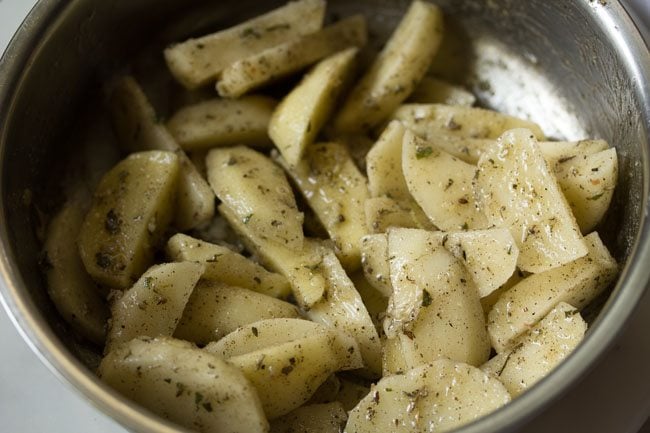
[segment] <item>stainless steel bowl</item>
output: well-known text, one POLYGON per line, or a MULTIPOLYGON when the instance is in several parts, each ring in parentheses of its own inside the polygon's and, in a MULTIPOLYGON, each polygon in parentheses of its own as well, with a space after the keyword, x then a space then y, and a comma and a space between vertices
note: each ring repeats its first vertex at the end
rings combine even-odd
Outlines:
MULTIPOLYGON (((448 15, 449 38, 444 43, 447 59, 445 67, 452 80, 465 82, 477 93, 482 104, 511 113, 526 116, 540 123, 549 135, 576 140, 585 136, 604 138, 618 148, 620 177, 613 208, 599 230, 614 254, 624 265, 619 280, 580 347, 549 376, 508 406, 462 429, 463 433, 510 431, 546 407, 580 379, 614 341, 646 289, 650 274, 650 229, 648 213, 650 126, 650 53, 623 7, 614 0, 555 1, 539 0, 439 0, 448 15)), ((3 304, 26 341, 50 369, 103 411, 133 431, 178 431, 177 427, 128 402, 97 380, 89 366, 98 355, 72 337, 47 298, 38 263, 43 215, 59 203, 60 162, 76 152, 75 140, 68 140, 74 124, 89 108, 88 95, 95 95, 100 84, 147 44, 159 47, 171 41, 237 21, 272 7, 276 1, 228 0, 217 2, 157 0, 110 2, 95 0, 41 0, 21 27, 0 62, 0 267, 3 304)), ((330 0, 330 8, 337 13, 364 12, 369 19, 371 34, 381 42, 406 6, 407 1, 330 0)))

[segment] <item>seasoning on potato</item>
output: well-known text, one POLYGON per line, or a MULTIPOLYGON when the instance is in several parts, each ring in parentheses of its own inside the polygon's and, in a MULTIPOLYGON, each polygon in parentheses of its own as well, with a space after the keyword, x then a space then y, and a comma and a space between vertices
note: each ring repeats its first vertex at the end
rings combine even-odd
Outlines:
POLYGON ((601 140, 549 141, 537 124, 473 105, 477 100, 468 90, 430 75, 428 68, 443 36, 444 21, 441 9, 422 0, 414 0, 381 52, 364 68, 364 48, 369 34, 364 16, 342 17, 323 26, 326 4, 320 0, 299 0, 238 25, 167 47, 163 56, 191 105, 172 106, 169 121, 159 122, 148 96, 131 76, 116 79, 111 107, 116 135, 130 154, 105 174, 91 201, 71 196, 50 227, 45 245, 49 293, 60 313, 77 333, 105 349, 98 375, 120 393, 161 416, 200 432, 377 432, 445 432, 486 415, 525 392, 579 346, 588 325, 579 313, 615 280, 619 267, 596 231, 612 200, 618 171, 616 150, 601 140))

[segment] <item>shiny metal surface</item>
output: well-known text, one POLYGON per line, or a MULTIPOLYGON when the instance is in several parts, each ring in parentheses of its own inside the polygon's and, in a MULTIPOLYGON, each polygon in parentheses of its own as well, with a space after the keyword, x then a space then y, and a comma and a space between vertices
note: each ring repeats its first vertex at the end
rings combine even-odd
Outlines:
MULTIPOLYGON (((580 348, 549 377, 507 407, 461 431, 486 432, 511 430, 555 399, 584 374, 616 336, 645 289, 650 276, 648 210, 650 111, 650 54, 620 4, 610 1, 550 2, 538 0, 522 2, 512 0, 468 1, 439 1, 449 14, 454 36, 445 42, 446 67, 454 81, 465 81, 476 91, 483 104, 538 121, 551 136, 579 139, 586 135, 607 139, 618 147, 621 177, 614 210, 600 231, 618 258, 627 261, 618 284, 580 348)), ((75 121, 86 108, 84 97, 95 92, 102 80, 124 64, 145 44, 153 40, 164 42, 250 16, 272 5, 248 0, 219 2, 179 20, 178 11, 200 3, 144 0, 138 2, 40 1, 0 62, 0 241, 0 271, 6 284, 2 300, 22 334, 48 366, 100 408, 134 431, 179 431, 175 427, 132 406, 98 381, 88 367, 97 355, 71 338, 47 299, 38 269, 39 232, 42 214, 56 206, 59 161, 80 143, 67 139, 75 121)), ((408 2, 381 0, 350 3, 330 0, 337 13, 366 12, 374 35, 385 35, 408 2)))

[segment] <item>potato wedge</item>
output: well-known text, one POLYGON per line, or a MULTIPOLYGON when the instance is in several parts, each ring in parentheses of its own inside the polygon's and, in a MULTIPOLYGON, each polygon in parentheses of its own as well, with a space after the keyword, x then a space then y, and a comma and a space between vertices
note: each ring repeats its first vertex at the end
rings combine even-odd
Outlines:
POLYGON ((340 388, 336 398, 343 406, 346 411, 348 412, 354 408, 360 401, 364 397, 369 393, 370 389, 369 387, 355 380, 352 380, 347 377, 339 377, 340 384, 340 388))
POLYGON ((323 60, 312 69, 303 79, 300 84, 289 93, 275 110, 270 121, 268 131, 269 135, 289 166, 296 166, 300 161, 307 146, 314 142, 321 129, 329 117, 341 93, 352 78, 358 49, 353 47, 335 54, 323 60))
POLYGON ((100 284, 119 289, 127 289, 153 262, 153 250, 160 243, 161 238, 172 218, 174 201, 179 170, 179 161, 175 153, 163 151, 149 151, 132 154, 112 168, 109 172, 105 174, 95 192, 92 207, 85 217, 79 236, 79 250, 81 258, 88 273, 100 284))
POLYGON ((544 377, 572 352, 582 340, 587 329, 587 325, 580 315, 578 310, 566 303, 561 302, 554 308, 538 323, 518 339, 513 349, 500 353, 497 359, 488 363, 493 362, 484 371, 493 373, 506 388, 512 397, 517 397, 544 377))
MULTIPOLYGON (((266 333, 262 332, 265 328, 274 327, 267 321, 256 322, 234 331, 233 336, 224 337, 232 341, 240 339, 250 340, 249 333, 260 341, 256 350, 246 352, 237 348, 238 354, 228 357, 228 362, 238 367, 257 389, 265 412, 270 420, 286 414, 304 404, 330 375, 340 370, 359 368, 363 365, 358 346, 355 340, 346 334, 318 324, 310 335, 280 343, 272 336, 270 343, 264 340, 266 333), (278 389, 285 390, 279 394, 278 389)), ((219 347, 225 347, 227 352, 228 344, 207 345, 205 350, 212 351, 219 347)), ((224 352, 213 352, 224 356, 224 352)))
POLYGON ((443 230, 449 231, 487 228, 489 224, 484 214, 477 208, 473 192, 472 181, 476 172, 476 168, 435 147, 429 143, 421 139, 410 131, 406 131, 403 138, 402 155, 402 168, 408 189, 415 200, 433 224, 443 230))
POLYGON ((461 262, 455 258, 443 247, 444 237, 437 232, 409 229, 391 229, 388 234, 388 253, 393 293, 389 301, 384 327, 388 339, 399 339, 399 343, 391 341, 384 349, 384 371, 390 374, 410 369, 422 363, 444 357, 478 366, 488 359, 490 348, 489 340, 485 327, 485 321, 477 290, 461 262), (392 350, 399 350, 402 354, 392 354, 392 350))
POLYGON ((365 199, 364 208, 366 223, 370 233, 379 234, 384 234, 390 227, 421 228, 432 229, 435 227, 429 221, 417 204, 413 202, 413 208, 409 209, 405 209, 395 200, 386 196, 365 199))
POLYGON ((540 149, 550 167, 554 167, 559 163, 563 163, 579 156, 586 156, 606 150, 610 147, 607 142, 603 140, 582 140, 578 141, 543 141, 539 142, 540 149))
POLYGON ((463 424, 468 423, 497 409, 510 401, 510 396, 502 384, 477 368, 445 359, 441 359, 429 364, 424 364, 401 375, 383 377, 377 384, 372 386, 370 392, 351 412, 345 429, 345 433, 372 433, 379 432, 410 433, 415 431, 442 432, 451 430, 463 424))
POLYGON ((166 128, 159 120, 146 95, 133 77, 126 76, 119 79, 112 85, 109 104, 113 123, 113 127, 121 146, 132 152, 158 150, 174 152, 178 156, 180 168, 177 190, 174 223, 181 231, 194 228, 209 221, 215 214, 214 195, 206 181, 166 128))
POLYGON ((306 151, 303 160, 293 167, 278 155, 277 161, 283 166, 318 217, 334 243, 337 255, 346 269, 352 271, 360 267, 360 245, 361 237, 368 233, 365 222, 364 202, 368 197, 368 189, 366 177, 359 171, 345 147, 338 142, 312 144, 306 151))
POLYGON ((105 351, 109 352, 114 348, 134 338, 143 336, 154 337, 172 337, 195 286, 202 274, 204 268, 202 264, 188 262, 157 264, 146 271, 133 286, 112 302, 111 309, 112 314, 105 351))
POLYGON ((350 276, 350 278, 358 292, 368 312, 377 331, 380 336, 383 332, 383 321, 387 307, 388 302, 388 298, 380 293, 373 287, 369 284, 362 271, 357 271, 350 276))
POLYGON ((514 129, 503 134, 495 146, 490 148, 480 159, 474 185, 478 205, 485 213, 490 224, 509 229, 519 248, 518 267, 524 271, 539 273, 573 261, 587 254, 587 247, 569 206, 546 162, 532 133, 525 129, 514 129))
POLYGON ((389 116, 413 91, 428 69, 442 39, 443 26, 442 13, 438 7, 427 2, 416 0, 410 6, 384 48, 347 98, 334 121, 334 129, 343 132, 352 132, 370 129, 389 116))
POLYGON ((220 148, 211 150, 206 157, 209 183, 218 198, 230 208, 240 220, 259 236, 294 250, 301 250, 303 242, 303 214, 298 210, 292 190, 281 168, 265 156, 247 147, 239 146, 231 148, 220 148))
POLYGON ((325 382, 322 383, 306 404, 307 405, 327 403, 330 403, 335 401, 340 388, 340 382, 335 373, 327 378, 325 382))
POLYGON ((392 287, 390 277, 390 272, 388 248, 388 238, 386 234, 381 233, 364 236, 361 241, 362 263, 363 272, 368 282, 383 296, 388 297, 392 294, 392 287))
POLYGON ((417 135, 426 139, 439 134, 478 139, 497 139, 506 131, 516 128, 524 128, 530 130, 537 140, 544 140, 544 135, 540 127, 532 122, 490 110, 480 108, 437 104, 404 104, 393 113, 391 118, 402 122, 405 127, 417 135))
POLYGON ((542 273, 530 275, 502 294, 488 315, 488 329, 493 346, 497 352, 502 352, 512 346, 516 338, 524 333, 548 313, 560 302, 566 302, 581 310, 594 299, 616 278, 618 266, 605 247, 596 232, 585 237, 588 250, 587 255, 575 261, 542 273))
POLYGON ((187 303, 181 319, 174 333, 175 337, 202 345, 218 340, 227 334, 242 326, 265 319, 280 318, 297 318, 299 314, 297 308, 289 303, 254 291, 239 287, 234 287, 216 281, 202 280, 195 288, 187 303))
POLYGON ((437 103, 449 105, 471 106, 475 104, 476 98, 473 94, 461 86, 455 85, 440 79, 429 76, 424 76, 407 100, 411 103, 418 103, 422 104, 437 103))
POLYGON ((215 98, 184 107, 175 112, 168 122, 167 127, 174 138, 182 148, 188 151, 206 150, 211 148, 243 144, 254 147, 267 147, 272 143, 267 132, 270 119, 277 102, 272 98, 256 95, 250 95, 237 100, 231 100, 215 98))
POLYGON ((618 177, 618 161, 615 147, 600 152, 564 160, 555 166, 554 173, 580 228, 582 233, 588 233, 596 227, 609 208, 611 202, 618 177))
POLYGON ((217 89, 221 97, 230 98, 237 98, 250 91, 277 79, 294 73, 324 58, 349 47, 361 47, 366 44, 367 35, 365 18, 359 14, 337 22, 316 32, 301 36, 248 57, 243 58, 234 62, 224 69, 217 84, 217 89))
POLYGON ((303 248, 297 251, 280 244, 273 242, 256 234, 250 227, 238 218, 231 209, 223 204, 219 206, 219 211, 234 229, 238 233, 243 237, 243 241, 249 251, 257 255, 266 266, 286 277, 291 286, 292 292, 299 306, 304 309, 308 309, 322 298, 327 286, 326 280, 320 271, 320 266, 322 262, 322 249, 318 242, 311 240, 306 240, 303 244, 303 248))
POLYGON ((255 389, 237 368, 228 364, 217 356, 205 352, 186 342, 167 338, 152 339, 143 337, 131 341, 110 352, 102 361, 98 371, 100 378, 123 395, 159 415, 188 428, 207 433, 239 433, 243 432, 266 433, 269 427, 255 389))
POLYGON ((322 26, 325 9, 325 0, 299 0, 286 5, 227 29, 218 32, 170 46, 164 52, 167 64, 173 76, 187 88, 193 89, 215 80, 222 71, 231 64, 239 60, 263 51, 268 48, 281 44, 296 37, 318 31, 322 26))
POLYGON ((510 233, 507 229, 487 229, 462 232, 450 232, 443 235, 442 245, 463 263, 469 272, 481 298, 487 296, 507 282, 516 270, 516 265, 519 252, 515 242, 510 233))
POLYGON ((347 418, 347 414, 341 403, 337 402, 307 405, 294 410, 280 418, 274 420, 271 424, 271 433, 340 433, 345 425, 347 418))
POLYGON ((378 334, 374 326, 370 315, 353 283, 347 275, 333 251, 325 249, 320 270, 327 283, 325 295, 304 314, 315 322, 321 323, 348 334, 354 337, 358 343, 365 366, 370 375, 378 375, 382 372, 381 361, 381 346, 378 334))
POLYGON ((208 280, 219 281, 231 286, 237 286, 277 298, 286 298, 291 291, 290 285, 287 279, 282 275, 270 272, 260 265, 245 257, 225 247, 207 242, 180 233, 171 237, 168 241, 166 251, 169 258, 175 261, 189 261, 205 263, 205 270, 202 278, 208 280))
POLYGON ((44 246, 43 257, 44 270, 47 280, 47 291, 56 308, 63 318, 74 330, 85 338, 100 346, 104 344, 106 333, 106 327, 110 312, 101 294, 100 290, 86 271, 80 258, 78 250, 75 245, 84 217, 84 211, 78 199, 72 198, 66 202, 50 223, 47 232, 44 246))

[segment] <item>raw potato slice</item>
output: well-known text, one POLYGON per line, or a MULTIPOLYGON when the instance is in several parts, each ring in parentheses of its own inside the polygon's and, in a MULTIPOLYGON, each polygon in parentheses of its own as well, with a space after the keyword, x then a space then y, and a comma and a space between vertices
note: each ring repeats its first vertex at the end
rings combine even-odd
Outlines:
POLYGON ((257 88, 277 79, 289 75, 339 51, 351 47, 361 47, 365 45, 367 37, 366 24, 365 18, 359 14, 337 22, 316 32, 304 35, 245 58, 236 61, 223 70, 220 80, 217 84, 217 89, 221 97, 232 98, 237 98, 253 89, 257 88))
POLYGON ((87 339, 100 346, 104 344, 109 310, 102 297, 99 289, 87 273, 80 258, 75 244, 83 221, 84 213, 79 200, 73 198, 67 201, 49 225, 44 246, 44 269, 47 281, 48 294, 62 317, 74 330, 87 339))
POLYGON ((504 293, 495 304, 488 316, 488 329, 493 346, 497 352, 502 352, 512 346, 514 340, 529 329, 538 321, 550 312, 552 308, 560 302, 566 302, 581 310, 597 297, 616 278, 618 266, 605 247, 596 232, 585 237, 588 250, 587 255, 575 261, 542 273, 530 275, 504 293))
POLYGON ((227 29, 168 47, 164 53, 168 67, 176 79, 187 88, 193 89, 216 79, 219 73, 232 63, 299 36, 318 31, 322 26, 325 9, 325 0, 299 0, 286 5, 227 29))
MULTIPOLYGON (((322 325, 316 325, 310 335, 292 339, 285 336, 286 342, 278 342, 271 332, 271 341, 265 341, 266 332, 261 332, 266 328, 272 328, 273 324, 264 323, 269 321, 262 321, 253 323, 234 332, 232 337, 225 336, 231 343, 208 345, 205 350, 212 351, 221 347, 227 350, 233 341, 249 339, 249 333, 259 340, 258 347, 250 352, 237 348, 238 354, 228 357, 228 362, 240 368, 244 374, 257 388, 265 413, 269 419, 277 418, 297 408, 306 402, 326 379, 336 371, 359 368, 363 365, 356 341, 348 335, 322 325)), ((226 358, 226 352, 216 352, 226 358)))
POLYGON ((215 214, 214 195, 206 181, 186 155, 164 125, 159 121, 154 109, 138 83, 131 76, 125 76, 115 82, 111 90, 110 99, 110 108, 114 129, 121 146, 133 152, 152 150, 159 150, 175 152, 179 159, 180 169, 177 190, 174 222, 178 229, 183 230, 194 228, 210 220, 215 214))
POLYGON ((382 372, 381 361, 381 346, 378 334, 374 326, 371 318, 357 290, 332 251, 326 250, 323 253, 322 263, 320 269, 327 283, 326 292, 322 299, 311 307, 305 314, 309 319, 353 336, 358 342, 366 369, 372 375, 378 375, 382 372))
POLYGON ((425 76, 420 82, 408 99, 409 102, 426 104, 431 103, 439 103, 449 105, 471 106, 475 103, 476 98, 473 94, 462 87, 447 82, 433 77, 425 76))
POLYGON ((390 299, 384 324, 384 329, 389 340, 385 348, 384 371, 390 373, 403 372, 417 365, 444 357, 478 366, 488 359, 490 348, 489 340, 485 327, 485 321, 477 290, 462 264, 443 247, 444 238, 440 233, 409 229, 392 229, 388 234, 388 252, 393 293, 390 299))
POLYGON ((180 233, 171 237, 167 244, 166 250, 168 257, 175 261, 182 261, 205 262, 205 269, 202 279, 219 281, 231 286, 236 286, 255 291, 272 297, 283 298, 287 297, 291 290, 288 280, 282 275, 270 272, 260 265, 245 257, 225 247, 213 244, 180 233))
POLYGON ((554 167, 559 163, 563 163, 579 156, 586 156, 606 150, 610 147, 607 142, 603 140, 582 140, 578 141, 543 141, 539 143, 540 149, 550 167, 554 167))
POLYGON ((555 175, 580 228, 582 233, 590 233, 602 219, 609 208, 612 199, 618 176, 618 167, 616 149, 612 148, 607 150, 589 155, 572 158, 559 163, 555 167, 555 175))
POLYGON ((291 304, 254 291, 239 287, 233 287, 226 284, 212 281, 203 280, 195 288, 186 306, 181 319, 174 334, 175 337, 202 345, 218 340, 227 334, 242 326, 265 319, 280 318, 297 318, 299 314, 297 308, 291 304))
POLYGON ((475 367, 445 359, 441 359, 429 364, 424 364, 401 375, 384 377, 377 384, 372 386, 370 393, 350 412, 348 422, 345 429, 345 433, 372 433, 379 432, 408 433, 424 431, 431 432, 445 432, 484 416, 509 402, 511 397, 501 383, 475 367))
POLYGON ((368 233, 365 222, 364 202, 368 197, 367 180, 355 165, 345 147, 341 144, 332 142, 313 144, 307 149, 303 159, 296 165, 292 167, 281 157, 277 157, 279 162, 289 174, 327 231, 334 244, 337 255, 346 269, 352 271, 360 267, 360 245, 361 237, 368 233))
POLYGON ((516 270, 516 265, 519 252, 515 242, 510 233, 507 229, 490 229, 462 232, 445 233, 442 243, 454 256, 463 263, 470 274, 478 290, 479 295, 482 299, 507 282, 516 270))
POLYGON ((347 414, 341 403, 337 402, 322 404, 315 404, 301 407, 280 418, 274 420, 271 424, 271 433, 340 433, 345 425, 347 418, 347 414))
POLYGON ((298 252, 303 244, 303 214, 298 210, 292 190, 281 168, 264 155, 244 146, 211 150, 206 157, 209 183, 218 198, 230 208, 243 223, 259 236, 298 252))
POLYGON ((202 264, 187 262, 154 265, 130 288, 113 301, 111 308, 112 315, 105 352, 108 352, 119 345, 139 336, 157 337, 164 336, 172 336, 182 316, 189 298, 204 269, 202 264))
POLYGON ((197 348, 190 343, 167 338, 152 339, 143 337, 131 341, 110 352, 102 361, 98 371, 100 378, 123 395, 161 416, 188 428, 207 433, 267 433, 269 427, 255 389, 237 368, 228 364, 218 357, 197 348))
POLYGON ((366 155, 369 190, 373 201, 367 201, 365 206, 367 226, 377 233, 385 232, 389 226, 398 226, 418 228, 433 228, 427 217, 419 206, 413 199, 410 193, 402 171, 402 146, 405 130, 400 122, 395 121, 388 124, 377 141, 366 155))
POLYGON ((215 353, 226 359, 263 349, 269 347, 303 339, 316 334, 323 329, 323 325, 302 319, 286 318, 278 318, 257 321, 246 326, 238 328, 221 339, 206 346, 205 350, 215 353))
POLYGON ((413 91, 428 69, 442 39, 443 26, 442 13, 438 7, 423 1, 415 0, 403 17, 383 50, 349 95, 334 122, 334 128, 341 132, 351 132, 370 129, 389 116, 413 91))
POLYGON ((388 238, 386 234, 373 234, 364 236, 361 241, 362 265, 364 274, 368 282, 380 293, 385 297, 389 297, 392 293, 392 287, 390 277, 390 273, 388 247, 388 238))
POLYGON ((435 226, 447 231, 487 228, 489 224, 485 216, 476 206, 472 185, 472 181, 476 172, 476 167, 466 163, 422 140, 410 131, 406 131, 403 138, 402 161, 402 168, 408 188, 414 198, 435 226))
POLYGON ((250 226, 240 219, 229 207, 222 204, 218 207, 221 214, 241 237, 248 250, 257 255, 266 266, 286 277, 291 286, 292 292, 299 306, 304 309, 308 309, 321 299, 326 289, 326 281, 319 269, 322 262, 322 250, 318 242, 306 239, 301 250, 290 249, 283 245, 270 241, 251 230, 250 226))
POLYGON ((265 96, 252 95, 236 100, 213 99, 186 106, 178 110, 170 119, 167 124, 169 131, 182 148, 188 151, 206 150, 215 147, 243 144, 255 147, 264 147, 271 144, 267 131, 271 116, 277 104, 274 99, 265 96))
POLYGON ((489 222, 495 226, 509 229, 518 245, 520 252, 518 262, 519 268, 527 272, 539 273, 566 264, 587 254, 587 248, 570 208, 554 176, 550 171, 535 139, 531 132, 525 129, 514 129, 503 134, 495 146, 482 155, 478 165, 475 182, 475 192, 479 206, 485 213, 489 222))
POLYGON ((567 303, 561 302, 543 318, 540 322, 519 338, 513 350, 500 353, 495 361, 490 360, 493 364, 484 370, 493 374, 506 388, 512 397, 516 397, 525 391, 545 376, 573 351, 582 340, 587 329, 587 325, 580 315, 577 309, 567 303))
POLYGON ((349 48, 323 60, 312 69, 303 79, 300 84, 287 95, 273 113, 269 126, 269 134, 278 149, 289 166, 294 166, 299 163, 307 146, 314 142, 322 127, 328 119, 341 92, 350 80, 355 64, 356 56, 358 52, 358 48, 349 48))
POLYGON ((84 220, 79 237, 79 251, 86 270, 99 283, 116 289, 127 289, 153 262, 153 253, 172 218, 174 201, 179 170, 179 159, 174 153, 163 151, 149 151, 132 154, 120 162, 104 175, 94 194, 93 205, 84 220))
POLYGON ((405 127, 426 140, 439 134, 470 138, 487 139, 497 139, 506 131, 516 128, 528 128, 539 141, 545 138, 540 126, 532 122, 503 114, 498 112, 479 108, 438 104, 405 104, 398 108, 390 118, 402 121, 405 127))

